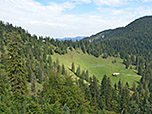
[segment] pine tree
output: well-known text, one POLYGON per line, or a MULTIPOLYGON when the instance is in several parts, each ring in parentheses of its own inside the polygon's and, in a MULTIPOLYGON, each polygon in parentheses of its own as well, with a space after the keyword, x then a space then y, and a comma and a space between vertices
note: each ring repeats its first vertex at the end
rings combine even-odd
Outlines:
POLYGON ((135 65, 136 63, 134 55, 131 55, 131 61, 132 65, 135 65))
POLYGON ((80 67, 79 65, 76 71, 76 74, 79 78, 81 74, 80 67))
POLYGON ((98 100, 100 100, 99 97, 99 87, 97 78, 93 75, 93 79, 90 79, 90 83, 89 88, 90 86, 91 100, 91 105, 96 106, 97 108, 98 104, 98 100))
POLYGON ((88 83, 89 81, 89 73, 87 69, 85 76, 85 79, 88 83))
POLYGON ((8 65, 7 71, 8 69, 8 74, 9 80, 11 87, 11 91, 16 94, 20 95, 21 94, 26 94, 27 92, 27 87, 26 83, 27 81, 26 79, 27 75, 25 69, 25 67, 23 63, 23 57, 22 50, 23 46, 21 41, 21 37, 15 33, 9 33, 8 36, 8 61, 7 65, 8 65))
POLYGON ((57 57, 56 62, 56 66, 58 67, 60 65, 59 60, 57 57))
POLYGON ((135 91, 136 89, 136 85, 135 80, 133 83, 132 90, 135 91))
POLYGON ((62 64, 62 73, 64 76, 66 72, 65 69, 64 64, 62 64))
POLYGON ((5 50, 4 47, 3 47, 1 51, 1 62, 0 60, 1 64, 6 65, 7 63, 7 55, 5 50))
POLYGON ((60 74, 61 69, 59 64, 57 67, 57 72, 59 72, 60 74))
POLYGON ((115 82, 114 87, 116 91, 117 89, 117 84, 115 82))
POLYGON ((8 86, 7 78, 6 77, 6 73, 4 69, 4 66, 0 64, 0 97, 1 95, 1 94, 5 94, 7 90, 6 87, 7 86, 8 86))
POLYGON ((120 94, 122 90, 122 85, 121 80, 119 80, 118 85, 118 89, 120 94))
POLYGON ((140 114, 141 112, 139 105, 140 104, 135 103, 137 102, 133 100, 132 102, 131 100, 128 106, 128 113, 131 114, 140 114))
POLYGON ((43 56, 43 62, 46 62, 47 54, 46 49, 44 49, 43 56))
POLYGON ((81 76, 79 76, 83 79, 85 79, 85 71, 83 69, 81 76))
POLYGON ((32 71, 32 75, 31 86, 31 90, 35 97, 36 89, 36 78, 33 72, 32 71))
POLYGON ((43 61, 41 59, 39 66, 39 71, 38 78, 40 83, 42 83, 45 79, 44 68, 43 61))
POLYGON ((114 91, 111 85, 111 82, 109 76, 108 79, 106 75, 105 74, 102 80, 100 90, 100 94, 102 98, 105 102, 107 108, 110 109, 112 108, 112 96, 113 98, 112 94, 113 90, 114 91))
POLYGON ((152 104, 152 93, 150 93, 149 99, 148 99, 151 104, 152 104))
POLYGON ((123 88, 121 92, 120 105, 121 109, 121 113, 126 112, 127 112, 128 108, 129 107, 127 107, 129 103, 130 95, 128 85, 124 85, 126 86, 123 88))
POLYGON ((146 114, 151 114, 152 112, 151 104, 150 103, 147 98, 144 98, 144 99, 141 104, 141 112, 139 113, 146 114))
POLYGON ((138 74, 141 75, 142 75, 143 72, 142 69, 143 71, 142 64, 139 64, 138 70, 138 74))
POLYGON ((75 66, 73 61, 72 63, 72 72, 76 73, 75 72, 75 66))
POLYGON ((51 70, 52 60, 51 55, 49 55, 48 60, 49 66, 49 70, 51 70))

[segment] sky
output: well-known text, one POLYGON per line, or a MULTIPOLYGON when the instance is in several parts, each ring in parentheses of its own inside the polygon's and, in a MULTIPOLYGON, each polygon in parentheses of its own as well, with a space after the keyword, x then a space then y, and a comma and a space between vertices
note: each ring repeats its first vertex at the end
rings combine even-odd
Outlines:
POLYGON ((83 36, 89 36, 91 35, 107 29, 113 29, 119 27, 125 26, 134 20, 143 16, 152 15, 152 0, 0 0, 0 20, 6 23, 7 22, 11 23, 15 26, 20 26, 29 32, 29 33, 38 35, 39 36, 48 36, 56 38, 70 37, 83 36))

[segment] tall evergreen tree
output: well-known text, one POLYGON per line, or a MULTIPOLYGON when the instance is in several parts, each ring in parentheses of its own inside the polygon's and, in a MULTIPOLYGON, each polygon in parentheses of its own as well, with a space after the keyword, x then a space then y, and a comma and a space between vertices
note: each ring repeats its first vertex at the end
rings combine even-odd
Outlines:
POLYGON ((85 80, 89 82, 89 71, 87 69, 85 76, 85 80))
POLYGON ((76 74, 79 78, 81 74, 81 72, 80 67, 79 65, 76 71, 76 74))
POLYGON ((8 65, 7 71, 8 69, 8 74, 9 80, 11 87, 11 91, 16 94, 26 94, 27 92, 27 86, 26 81, 27 73, 25 69, 25 67, 23 63, 23 56, 22 52, 23 46, 22 41, 20 36, 15 33, 9 33, 8 36, 8 61, 7 65, 8 65))
POLYGON ((48 59, 49 66, 49 70, 51 70, 52 63, 52 59, 50 53, 48 59))
POLYGON ((64 64, 62 64, 62 73, 64 76, 66 72, 65 69, 64 64))
POLYGON ((142 64, 139 64, 138 70, 138 74, 141 75, 142 75, 143 71, 142 64))
POLYGON ((100 101, 99 96, 100 96, 99 91, 99 87, 97 77, 96 79, 95 75, 93 75, 93 79, 90 79, 90 85, 89 85, 91 96, 91 105, 96 106, 97 108, 98 104, 99 99, 100 101))
POLYGON ((135 65, 136 63, 134 55, 131 55, 131 61, 132 65, 135 65))
POLYGON ((71 69, 72 67, 72 72, 76 73, 75 72, 75 67, 74 62, 72 62, 72 65, 71 69))
POLYGON ((120 94, 122 90, 122 85, 121 80, 119 80, 118 85, 118 89, 120 94))
POLYGON ((6 76, 6 73, 4 69, 4 66, 0 64, 0 97, 1 95, 1 94, 5 94, 7 90, 7 88, 5 88, 9 85, 8 84, 6 76))

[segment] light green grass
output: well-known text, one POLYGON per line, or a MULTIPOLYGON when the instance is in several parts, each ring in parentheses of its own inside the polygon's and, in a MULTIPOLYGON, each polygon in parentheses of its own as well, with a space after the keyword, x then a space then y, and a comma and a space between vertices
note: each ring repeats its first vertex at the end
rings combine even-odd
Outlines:
MULTIPOLYGON (((112 61, 115 59, 112 57, 110 57, 106 59, 104 59, 101 57, 97 58, 91 55, 85 54, 83 53, 79 50, 75 50, 71 51, 68 51, 68 54, 62 55, 56 54, 52 55, 52 58, 54 62, 58 57, 60 64, 64 64, 67 69, 72 67, 71 66, 72 62, 76 63, 75 64, 76 69, 79 64, 81 68, 81 70, 88 70, 91 77, 93 74, 100 80, 101 80, 105 74, 109 77, 110 77, 113 84, 119 81, 120 78, 123 83, 128 82, 131 86, 134 80, 135 81, 139 81, 141 77, 138 75, 137 74, 135 70, 127 69, 125 69, 125 67, 122 63, 122 59, 118 58, 116 58, 116 63, 112 63, 112 61), (120 73, 120 75, 118 76, 112 76, 112 72, 113 73, 116 72, 120 73)), ((73 73, 72 75, 74 75, 73 73)))

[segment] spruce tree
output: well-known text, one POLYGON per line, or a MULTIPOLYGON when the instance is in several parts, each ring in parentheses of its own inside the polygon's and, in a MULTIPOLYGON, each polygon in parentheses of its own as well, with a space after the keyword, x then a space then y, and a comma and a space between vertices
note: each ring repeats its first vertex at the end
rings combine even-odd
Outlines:
POLYGON ((85 79, 88 83, 89 81, 89 73, 87 69, 85 76, 85 79))
POLYGON ((19 95, 27 93, 27 87, 26 83, 27 81, 26 79, 27 75, 24 64, 23 63, 23 56, 22 52, 23 46, 22 41, 20 36, 15 33, 9 33, 8 36, 8 48, 7 46, 8 53, 7 68, 9 80, 11 87, 11 91, 14 93, 19 95))
POLYGON ((50 54, 48 58, 49 70, 51 70, 52 63, 52 59, 50 54))
POLYGON ((138 70, 138 74, 141 75, 142 75, 142 64, 139 64, 138 70))
POLYGON ((90 79, 90 85, 89 85, 91 96, 91 105, 96 106, 97 108, 98 104, 98 100, 100 100, 99 97, 99 88, 98 81, 95 75, 94 74, 92 79, 90 79))
POLYGON ((85 71, 83 70, 81 75, 80 78, 85 79, 85 71))
POLYGON ((66 72, 65 69, 64 64, 62 64, 62 73, 64 76, 66 72))
POLYGON ((72 63, 72 72, 76 73, 75 72, 75 66, 73 61, 72 63))
POLYGON ((120 79, 118 83, 118 87, 119 95, 121 93, 122 89, 122 84, 120 79))
POLYGON ((58 65, 57 68, 57 72, 59 72, 60 74, 61 70, 60 65, 58 65))
POLYGON ((32 76, 31 79, 32 77, 31 84, 31 90, 34 96, 35 96, 36 92, 36 78, 34 74, 34 72, 32 72, 32 76))
POLYGON ((136 85, 135 80, 133 83, 132 90, 135 91, 136 89, 136 85))
POLYGON ((0 97, 1 95, 1 94, 5 94, 7 90, 8 83, 7 82, 6 73, 4 69, 4 66, 0 64, 0 97))
POLYGON ((76 71, 76 74, 79 78, 81 74, 81 72, 80 67, 79 65, 76 71))

